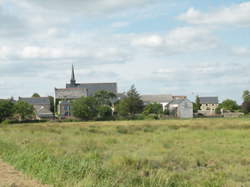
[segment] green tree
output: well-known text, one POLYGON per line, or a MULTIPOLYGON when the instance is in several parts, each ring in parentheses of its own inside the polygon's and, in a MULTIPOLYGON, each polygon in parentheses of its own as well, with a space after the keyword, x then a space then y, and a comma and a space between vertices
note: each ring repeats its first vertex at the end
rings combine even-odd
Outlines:
POLYGON ((226 111, 230 111, 233 112, 240 109, 240 108, 236 101, 230 99, 226 99, 228 100, 224 100, 221 104, 220 103, 216 110, 216 113, 220 113, 221 108, 222 109, 226 111))
POLYGON ((15 103, 14 106, 14 111, 16 115, 18 115, 20 120, 23 120, 28 119, 34 116, 34 107, 26 102, 22 101, 19 101, 15 103))
POLYGON ((243 90, 242 99, 243 97, 243 102, 250 102, 250 94, 249 90, 245 90, 244 92, 243 90))
POLYGON ((12 102, 9 100, 0 100, 0 122, 1 122, 10 117, 11 117, 14 111, 14 107, 12 106, 14 106, 13 102, 12 102))
POLYGON ((98 104, 103 105, 107 105, 111 106, 113 102, 116 97, 116 94, 112 93, 114 92, 111 92, 104 90, 99 90, 101 91, 97 91, 94 96, 96 99, 98 103, 98 104))
POLYGON ((54 97, 50 96, 48 96, 50 103, 50 110, 54 115, 55 111, 53 110, 55 110, 54 99, 54 97))
POLYGON ((193 110, 194 112, 198 112, 198 110, 200 110, 201 105, 199 96, 196 96, 196 100, 194 104, 193 102, 193 110))
POLYGON ((152 114, 162 114, 163 112, 163 108, 161 104, 156 103, 152 103, 147 105, 146 105, 144 109, 143 114, 147 115, 152 114))
POLYGON ((245 90, 242 95, 243 101, 242 106, 241 104, 242 111, 246 114, 248 114, 250 111, 250 92, 247 90, 245 90))
POLYGON ((139 94, 133 84, 130 89, 127 93, 127 97, 126 97, 119 102, 118 101, 117 107, 116 105, 118 115, 125 116, 129 116, 133 117, 134 115, 142 112, 144 107, 143 102, 141 99, 140 94, 139 94))
POLYGON ((98 117, 97 115, 98 120, 108 120, 112 119, 112 110, 110 106, 105 105, 101 105, 97 107, 97 109, 98 117))
POLYGON ((250 102, 249 101, 245 101, 244 103, 243 101, 241 108, 242 108, 242 112, 245 112, 243 113, 248 114, 250 111, 250 102))
POLYGON ((71 107, 72 105, 72 112, 74 116, 83 120, 95 120, 97 118, 98 114, 98 113, 97 109, 98 105, 97 101, 95 97, 82 97, 73 101, 71 107))
POLYGON ((31 96, 34 98, 40 97, 41 96, 37 93, 35 93, 31 96))

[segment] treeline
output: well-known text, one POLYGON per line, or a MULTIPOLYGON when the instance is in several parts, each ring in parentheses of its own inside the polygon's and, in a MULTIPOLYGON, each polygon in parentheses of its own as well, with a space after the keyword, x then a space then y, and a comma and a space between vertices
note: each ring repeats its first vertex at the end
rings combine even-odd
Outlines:
POLYGON ((15 101, 11 99, 9 100, 0 100, 0 122, 4 122, 8 123, 7 119, 8 120, 17 121, 23 121, 27 119, 33 119, 35 118, 34 107, 31 105, 23 101, 19 101, 15 102, 15 101))

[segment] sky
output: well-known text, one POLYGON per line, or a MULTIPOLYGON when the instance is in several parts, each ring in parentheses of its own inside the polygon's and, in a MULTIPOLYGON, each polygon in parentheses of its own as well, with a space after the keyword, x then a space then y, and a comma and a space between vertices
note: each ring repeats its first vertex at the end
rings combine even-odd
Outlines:
POLYGON ((243 90, 250 89, 250 1, 237 0, 119 0, 5 0, 0 0, 0 98, 19 97, 17 96, 27 97, 36 92, 43 96, 54 95, 54 88, 63 88, 70 79, 71 65, 74 64, 77 82, 87 83, 92 82, 117 82, 119 92, 127 91, 133 83, 140 94, 160 94, 187 95, 192 101, 196 95, 205 96, 218 96, 221 101, 228 98, 233 99, 240 103, 243 90))

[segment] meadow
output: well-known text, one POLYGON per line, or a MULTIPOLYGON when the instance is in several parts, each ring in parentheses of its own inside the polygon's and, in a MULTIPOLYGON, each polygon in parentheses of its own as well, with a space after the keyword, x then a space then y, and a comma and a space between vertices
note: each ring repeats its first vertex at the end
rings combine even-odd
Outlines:
POLYGON ((13 166, 26 175, 38 180, 42 183, 56 186, 113 187, 111 186, 132 187, 140 186, 147 187, 153 187, 164 186, 168 187, 189 186, 221 187, 250 186, 250 119, 195 119, 191 120, 140 121, 88 122, 23 124, 19 125, 0 125, 0 158, 13 166))

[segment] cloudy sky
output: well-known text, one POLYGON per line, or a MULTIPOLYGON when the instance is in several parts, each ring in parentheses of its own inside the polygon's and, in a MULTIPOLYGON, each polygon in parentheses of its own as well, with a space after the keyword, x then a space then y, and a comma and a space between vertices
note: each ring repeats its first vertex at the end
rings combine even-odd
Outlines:
POLYGON ((133 83, 141 94, 163 94, 186 95, 192 100, 195 95, 208 96, 218 96, 222 99, 231 98, 241 102, 242 91, 250 88, 250 1, 236 0, 109 0, 0 0, 0 98, 24 96, 31 96, 35 91, 44 96, 53 95, 54 88, 65 87, 65 83, 69 82, 71 64, 75 65, 77 82, 118 82, 119 91, 126 91, 133 83))

